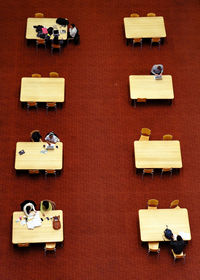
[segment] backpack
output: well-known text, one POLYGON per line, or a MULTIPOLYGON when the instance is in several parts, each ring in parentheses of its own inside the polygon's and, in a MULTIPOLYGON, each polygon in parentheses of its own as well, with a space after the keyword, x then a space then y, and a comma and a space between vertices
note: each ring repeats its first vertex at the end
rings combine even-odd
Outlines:
POLYGON ((172 239, 173 234, 171 230, 169 229, 168 228, 167 226, 164 232, 165 237, 168 239, 172 239))

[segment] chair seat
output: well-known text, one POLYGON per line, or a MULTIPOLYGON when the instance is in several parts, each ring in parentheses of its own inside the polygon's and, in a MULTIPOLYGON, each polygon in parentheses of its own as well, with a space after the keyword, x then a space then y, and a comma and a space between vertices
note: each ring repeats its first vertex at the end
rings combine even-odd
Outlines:
POLYGON ((148 141, 150 137, 149 136, 141 135, 139 139, 139 141, 148 141))
POLYGON ((48 250, 50 251, 53 250, 51 251, 55 250, 56 246, 56 243, 54 242, 50 243, 46 243, 45 246, 45 250, 48 250))
POLYGON ((149 252, 159 252, 160 251, 159 246, 159 242, 148 242, 149 252))
POLYGON ((55 49, 58 49, 62 47, 58 44, 59 45, 55 44, 52 44, 51 47, 55 49))

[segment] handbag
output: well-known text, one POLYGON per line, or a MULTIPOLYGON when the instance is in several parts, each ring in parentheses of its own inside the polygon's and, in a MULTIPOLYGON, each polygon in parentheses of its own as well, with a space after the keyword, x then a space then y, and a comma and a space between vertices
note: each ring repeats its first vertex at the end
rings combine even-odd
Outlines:
POLYGON ((58 216, 54 216, 53 219, 53 229, 55 230, 59 230, 61 227, 60 219, 60 215, 58 216))

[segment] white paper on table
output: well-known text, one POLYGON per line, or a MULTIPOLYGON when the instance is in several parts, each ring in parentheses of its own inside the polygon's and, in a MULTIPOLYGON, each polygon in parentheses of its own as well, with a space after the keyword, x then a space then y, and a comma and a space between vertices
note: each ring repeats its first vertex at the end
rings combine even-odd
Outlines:
POLYGON ((34 216, 32 215, 28 217, 27 224, 27 228, 30 229, 34 229, 36 227, 41 226, 42 223, 39 215, 39 214, 38 210, 34 216))
POLYGON ((185 232, 179 232, 179 234, 184 240, 189 239, 190 239, 190 234, 185 232))

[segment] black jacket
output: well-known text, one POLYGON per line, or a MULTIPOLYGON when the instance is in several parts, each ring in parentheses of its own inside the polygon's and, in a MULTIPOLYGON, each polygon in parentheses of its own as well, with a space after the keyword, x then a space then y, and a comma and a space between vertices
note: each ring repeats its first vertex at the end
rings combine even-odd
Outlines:
POLYGON ((185 244, 184 240, 179 240, 181 241, 171 241, 170 243, 171 247, 173 250, 175 254, 181 254, 183 251, 185 244))

